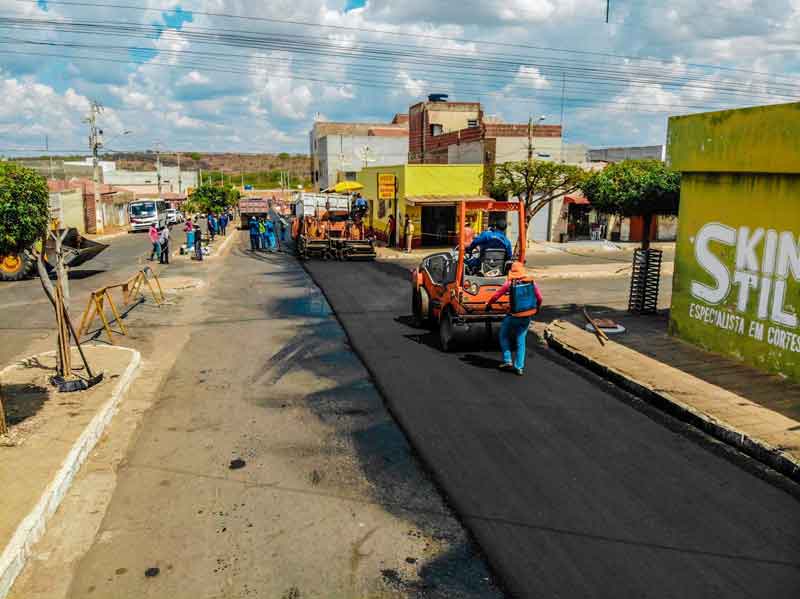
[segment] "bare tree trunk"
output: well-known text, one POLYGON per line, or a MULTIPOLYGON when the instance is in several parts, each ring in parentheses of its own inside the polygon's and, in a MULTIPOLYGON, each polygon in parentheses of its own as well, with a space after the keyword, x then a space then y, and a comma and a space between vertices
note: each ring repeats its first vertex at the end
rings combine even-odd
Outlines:
POLYGON ((648 213, 643 215, 643 228, 644 228, 641 247, 645 250, 650 249, 650 232, 652 224, 653 218, 653 213, 648 213))
POLYGON ((612 214, 613 215, 609 215, 605 238, 610 241, 611 240, 612 232, 616 225, 617 216, 612 214))

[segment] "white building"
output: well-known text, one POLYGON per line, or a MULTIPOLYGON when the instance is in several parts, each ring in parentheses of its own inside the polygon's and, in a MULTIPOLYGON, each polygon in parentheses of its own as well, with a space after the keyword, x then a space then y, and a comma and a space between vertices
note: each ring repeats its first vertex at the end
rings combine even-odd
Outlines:
MULTIPOLYGON (((138 194, 145 193, 155 193, 159 191, 158 171, 133 171, 117 169, 104 174, 104 182, 138 194)), ((161 178, 161 193, 185 194, 188 188, 197 188, 199 182, 198 171, 187 171, 174 166, 162 166, 160 170, 161 178)))
POLYGON ((309 135, 311 166, 311 178, 316 190, 326 189, 341 180, 355 180, 357 173, 366 166, 390 166, 407 163, 408 153, 408 115, 397 114, 390 123, 344 123, 316 121, 309 135))

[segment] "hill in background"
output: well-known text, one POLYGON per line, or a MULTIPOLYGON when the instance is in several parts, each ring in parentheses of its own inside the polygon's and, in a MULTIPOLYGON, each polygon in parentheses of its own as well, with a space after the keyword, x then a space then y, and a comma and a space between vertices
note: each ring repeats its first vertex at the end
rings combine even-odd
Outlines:
MULTIPOLYGON (((186 152, 180 154, 180 167, 185 170, 201 170, 204 180, 219 181, 223 175, 225 180, 239 186, 244 178, 244 183, 259 188, 279 187, 281 180, 281 173, 288 171, 292 188, 297 185, 310 186, 310 163, 308 155, 283 153, 277 154, 247 154, 186 152)), ((63 161, 83 161, 85 156, 55 156, 51 157, 40 156, 27 158, 16 158, 15 160, 35 169, 47 177, 51 171, 54 177, 58 179, 74 176, 85 176, 91 173, 90 169, 82 168, 80 173, 63 167, 63 161)), ((153 171, 156 167, 156 155, 153 151, 104 154, 100 159, 117 162, 117 169, 139 171, 153 171)), ((165 166, 177 166, 178 156, 173 153, 161 153, 161 163, 165 166)))

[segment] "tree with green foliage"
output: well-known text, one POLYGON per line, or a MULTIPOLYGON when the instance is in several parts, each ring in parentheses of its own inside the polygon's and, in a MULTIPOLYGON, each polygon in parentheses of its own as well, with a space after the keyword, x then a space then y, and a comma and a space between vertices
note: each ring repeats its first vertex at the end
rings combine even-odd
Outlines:
POLYGON ((19 253, 29 248, 37 241, 43 238, 46 231, 49 217, 49 194, 46 180, 34 170, 21 166, 14 162, 0 162, 0 256, 19 253))
POLYGON ((202 154, 198 152, 191 152, 190 154, 189 152, 189 156, 194 162, 198 161, 202 158, 202 154))
POLYGON ((278 158, 282 160, 286 160, 290 159, 290 154, 285 152, 282 152, 278 154, 278 158))
POLYGON ((205 184, 194 189, 188 200, 188 210, 192 212, 209 213, 213 213, 217 214, 235 206, 240 198, 240 193, 238 189, 229 185, 223 186, 211 184, 205 184))
POLYGON ((621 162, 609 164, 605 169, 592 173, 582 185, 583 192, 594 208, 603 213, 628 217, 635 216, 642 216, 644 221, 643 250, 650 247, 650 232, 653 216, 660 214, 677 215, 680 195, 680 174, 669 169, 663 162, 655 160, 626 160, 621 162))
POLYGON ((538 212, 555 199, 574 192, 580 188, 586 176, 585 171, 577 166, 548 161, 523 161, 507 162, 496 166, 495 175, 490 187, 490 196, 499 200, 505 200, 509 197, 517 197, 525 202, 528 224, 538 212))

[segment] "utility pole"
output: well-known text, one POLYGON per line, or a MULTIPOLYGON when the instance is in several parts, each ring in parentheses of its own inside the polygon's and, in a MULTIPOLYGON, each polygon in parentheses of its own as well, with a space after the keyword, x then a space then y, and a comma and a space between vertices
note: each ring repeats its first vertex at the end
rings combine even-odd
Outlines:
MULTIPOLYGON (((528 157, 528 161, 530 164, 533 160, 534 142, 534 128, 532 116, 529 117, 528 130, 528 146, 527 151, 528 157)), ((536 126, 537 126, 547 118, 543 115, 538 118, 536 126)))
POLYGON ((156 152, 157 162, 156 166, 157 170, 157 186, 159 198, 161 198, 162 194, 162 179, 161 174, 160 151, 160 147, 156 145, 156 152))
POLYGON ((52 156, 49 151, 49 135, 45 135, 45 142, 46 148, 49 158, 49 164, 50 180, 54 179, 54 171, 53 160, 52 156))
POLYGON ((532 116, 529 116, 528 129, 528 145, 527 150, 528 162, 531 163, 533 156, 533 146, 532 123, 532 116))
POLYGON ((104 233, 104 228, 103 215, 100 196, 99 185, 100 174, 99 169, 99 149, 102 144, 101 138, 102 132, 97 126, 97 116, 102 110, 102 106, 97 102, 93 100, 90 106, 90 115, 84 120, 89 124, 90 128, 89 142, 93 161, 93 181, 94 193, 95 215, 95 223, 96 233, 104 233))
POLYGON ((178 193, 182 195, 182 181, 180 163, 181 156, 180 152, 177 152, 177 157, 178 179, 178 185, 179 189, 178 193))
POLYGON ((607 0, 606 11, 606 20, 605 18, 606 23, 609 23, 610 11, 610 0, 607 0))
POLYGON ((203 185, 202 172, 202 168, 199 167, 199 186, 201 186, 203 185))

